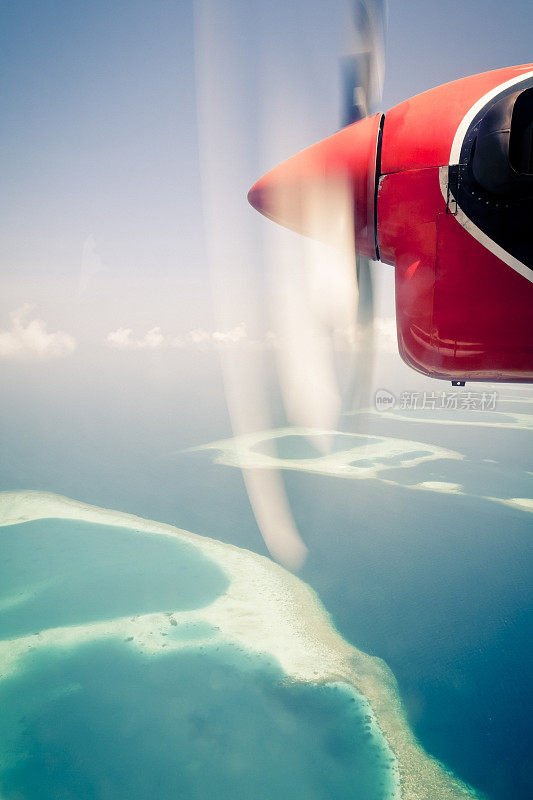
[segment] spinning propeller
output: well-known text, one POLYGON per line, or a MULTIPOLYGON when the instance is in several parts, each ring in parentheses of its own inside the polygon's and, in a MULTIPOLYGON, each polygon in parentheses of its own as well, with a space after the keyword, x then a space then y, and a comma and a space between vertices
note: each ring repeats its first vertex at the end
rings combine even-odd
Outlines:
MULTIPOLYGON (((316 105, 317 76, 306 75, 293 56, 307 47, 301 32, 309 31, 308 8, 289 8, 283 3, 270 3, 268 11, 260 3, 195 0, 195 24, 199 137, 207 248, 213 279, 213 296, 219 324, 228 328, 244 322, 249 334, 248 347, 228 348, 221 352, 227 399, 234 436, 271 428, 274 422, 269 360, 274 352, 279 390, 286 418, 291 424, 320 432, 336 429, 341 411, 360 406, 369 390, 372 370, 374 309, 371 258, 376 256, 372 224, 375 202, 368 203, 369 163, 375 161, 380 133, 380 114, 370 118, 366 114, 380 96, 383 77, 383 42, 384 10, 382 0, 358 0, 333 7, 342 23, 345 41, 331 71, 341 69, 344 129, 276 166, 254 185, 247 196, 254 207, 292 232, 268 224, 251 214, 244 200, 259 164, 278 161, 280 155, 308 144, 321 134, 312 113, 316 105), (351 367, 347 370, 337 350, 351 350, 351 367), (355 258, 355 240, 366 255, 355 258), (359 242, 368 237, 366 252, 359 242), (356 148, 352 131, 358 127, 356 148), (271 29, 274 18, 280 29, 271 29)), ((259 528, 271 554, 288 567, 298 568, 307 552, 295 526, 280 474, 275 470, 243 469, 243 475, 259 528)), ((326 434, 312 439, 326 452, 329 440, 326 434)), ((312 41, 305 67, 313 63, 312 41)))

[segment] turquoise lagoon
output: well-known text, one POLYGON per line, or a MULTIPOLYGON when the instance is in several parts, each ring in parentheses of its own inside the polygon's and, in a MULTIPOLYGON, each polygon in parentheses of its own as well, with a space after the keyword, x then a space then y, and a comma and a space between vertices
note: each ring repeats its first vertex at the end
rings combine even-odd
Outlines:
POLYGON ((80 624, 171 609, 190 609, 207 605, 227 588, 228 580, 222 570, 191 546, 162 536, 139 534, 134 531, 77 520, 42 519, 0 529, 3 556, 0 565, 0 634, 2 639, 18 637, 46 629, 80 624))
POLYGON ((3 798, 95 800, 99 798, 158 799, 185 798, 301 798, 360 798, 366 800, 389 797, 390 764, 378 740, 370 734, 365 709, 345 687, 286 684, 278 664, 264 656, 251 659, 230 646, 202 651, 192 647, 182 652, 153 656, 140 653, 126 643, 109 642, 77 646, 67 652, 46 651, 30 657, 20 671, 0 684, 3 729, 1 786, 3 798))
MULTIPOLYGON (((147 800, 151 798, 275 798, 356 798, 360 800, 385 800, 394 796, 396 783, 395 760, 363 697, 344 681, 308 681, 291 679, 273 655, 235 643, 201 613, 226 594, 231 581, 222 567, 192 544, 163 535, 75 519, 36 519, 0 528, 3 558, 0 567, 0 674, 0 795, 3 800, 71 798, 78 800, 147 800)), ((251 591, 249 612, 260 601, 251 591)))

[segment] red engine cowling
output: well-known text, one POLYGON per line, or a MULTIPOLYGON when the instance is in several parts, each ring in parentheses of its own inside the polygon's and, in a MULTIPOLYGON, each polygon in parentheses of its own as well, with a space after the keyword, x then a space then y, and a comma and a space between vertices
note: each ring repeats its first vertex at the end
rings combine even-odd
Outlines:
POLYGON ((438 87, 398 105, 388 112, 357 122, 281 164, 256 183, 248 195, 252 205, 272 219, 296 231, 334 242, 339 183, 348 181, 353 202, 355 251, 395 266, 396 279, 396 309, 399 351, 406 364, 427 375, 454 380, 533 381, 533 339, 532 334, 533 274, 533 64, 484 73, 438 87), (309 195, 323 224, 310 229, 305 211, 309 195))

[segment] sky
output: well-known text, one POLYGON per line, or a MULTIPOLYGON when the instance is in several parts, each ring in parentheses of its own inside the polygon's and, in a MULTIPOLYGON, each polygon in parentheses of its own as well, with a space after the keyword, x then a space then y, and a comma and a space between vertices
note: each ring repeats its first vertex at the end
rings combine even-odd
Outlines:
MULTIPOLYGON (((184 0, 101 2, 6 0, 0 4, 0 86, 3 115, 0 137, 2 184, 0 224, 0 332, 31 325, 44 353, 73 355, 68 336, 85 346, 109 346, 109 333, 127 330, 138 340, 158 327, 166 337, 182 337, 195 330, 215 331, 209 263, 210 220, 206 204, 202 142, 215 142, 219 133, 215 122, 203 130, 197 89, 198 29, 193 3, 184 0), (38 333, 59 334, 47 350, 38 333)), ((236 262, 254 258, 245 239, 261 237, 265 224, 246 204, 246 188, 279 159, 338 128, 340 118, 339 49, 342 38, 343 3, 220 0, 217 7, 228 9, 236 64, 209 77, 215 92, 228 97, 227 111, 235 116, 236 142, 221 141, 219 153, 230 150, 238 168, 233 179, 217 187, 217 203, 238 207, 234 225, 229 216, 226 234, 236 262)), ((386 73, 382 105, 385 109, 420 91, 467 74, 530 60, 533 5, 520 0, 503 3, 490 0, 431 2, 424 0, 390 0, 386 44, 386 73)), ((392 315, 392 269, 382 268, 382 315, 392 315)), ((237 309, 222 333, 229 333, 243 322, 237 309)))

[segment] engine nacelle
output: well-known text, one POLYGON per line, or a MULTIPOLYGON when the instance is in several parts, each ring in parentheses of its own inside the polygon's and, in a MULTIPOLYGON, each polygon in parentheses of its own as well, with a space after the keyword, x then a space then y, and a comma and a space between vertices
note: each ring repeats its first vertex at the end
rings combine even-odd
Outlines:
POLYGON ((426 375, 453 380, 533 382, 533 231, 533 64, 489 72, 452 82, 412 98, 388 111, 355 123, 282 163, 257 182, 248 195, 251 204, 268 217, 300 233, 332 243, 345 242, 347 226, 356 252, 396 267, 396 310, 399 351, 405 362, 426 375))

